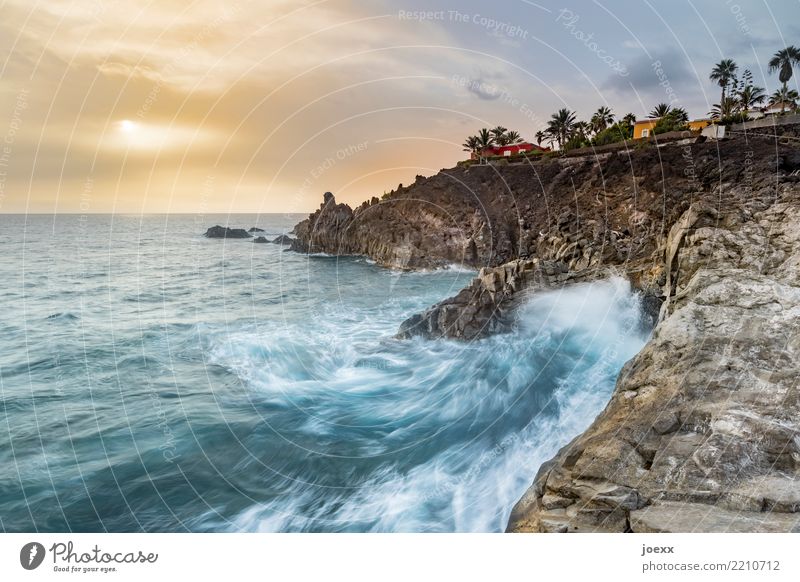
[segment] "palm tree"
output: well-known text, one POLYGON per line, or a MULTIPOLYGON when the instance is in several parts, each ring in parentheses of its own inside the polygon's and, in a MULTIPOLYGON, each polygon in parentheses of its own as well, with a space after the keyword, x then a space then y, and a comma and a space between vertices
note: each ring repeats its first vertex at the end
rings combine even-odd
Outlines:
POLYGON ((473 135, 468 137, 463 145, 464 151, 468 151, 475 154, 479 154, 480 147, 479 138, 473 135))
POLYGON ((740 104, 737 99, 732 97, 727 97, 719 104, 714 104, 713 109, 707 114, 713 119, 723 119, 736 113, 740 104))
POLYGON ((546 137, 550 148, 552 149, 554 144, 558 138, 557 134, 552 127, 548 126, 544 133, 546 137))
POLYGON ((558 112, 551 115, 551 119, 548 123, 548 131, 555 137, 560 150, 568 139, 573 130, 576 120, 575 113, 566 108, 562 108, 558 112))
MULTIPOLYGON (((793 72, 793 66, 800 65, 800 49, 790 46, 777 52, 769 62, 768 67, 769 72, 772 73, 779 70, 779 81, 783 84, 782 90, 787 91, 787 82, 791 79, 793 72)), ((785 107, 782 107, 781 113, 784 112, 785 107)))
POLYGON ((545 138, 546 137, 544 132, 540 130, 535 133, 535 137, 537 144, 537 145, 541 145, 542 142, 545 138))
POLYGON ((792 108, 796 108, 798 99, 800 99, 800 95, 796 90, 790 89, 788 87, 784 87, 771 94, 769 104, 774 105, 778 103, 782 103, 782 113, 785 108, 785 104, 791 104, 792 108))
POLYGON ((666 103, 659 103, 649 114, 649 118, 658 118, 666 116, 673 109, 670 105, 666 103))
POLYGON ((506 136, 507 128, 500 126, 498 126, 490 131, 495 143, 500 146, 507 145, 508 143, 506 136))
POLYGON ((688 112, 683 107, 679 107, 670 110, 667 115, 674 119, 677 123, 682 124, 688 122, 689 118, 688 112))
POLYGON ((614 123, 614 115, 610 109, 605 106, 601 106, 593 115, 590 121, 592 129, 597 133, 605 129, 614 123))
POLYGON ((576 121, 574 124, 570 133, 567 137, 570 138, 577 136, 582 140, 587 140, 589 135, 593 129, 592 124, 588 122, 584 121, 576 121))
POLYGON ((519 132, 511 130, 506 132, 505 137, 507 144, 516 144, 521 143, 524 141, 519 132))
POLYGON ((746 112, 751 109, 756 105, 761 103, 767 98, 763 88, 748 84, 738 92, 737 97, 739 102, 739 106, 742 111, 746 112))
POLYGON ((627 113, 622 119, 622 121, 626 124, 631 126, 636 124, 636 115, 632 113, 627 113))
POLYGON ((709 76, 710 80, 715 81, 721 88, 721 98, 720 103, 724 103, 726 98, 726 89, 734 78, 738 67, 732 59, 725 59, 717 63, 709 76))
POLYGON ((477 143, 479 147, 481 152, 486 149, 491 147, 495 143, 490 130, 486 128, 482 128, 477 135, 477 143))

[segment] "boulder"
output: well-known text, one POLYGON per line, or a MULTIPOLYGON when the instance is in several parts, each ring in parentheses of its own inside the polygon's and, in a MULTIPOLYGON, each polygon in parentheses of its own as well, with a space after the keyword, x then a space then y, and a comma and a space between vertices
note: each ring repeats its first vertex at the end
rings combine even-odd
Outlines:
POLYGON ((292 245, 294 241, 294 239, 286 235, 280 235, 271 242, 275 244, 288 245, 292 245))
POLYGON ((270 242, 267 238, 263 236, 258 236, 260 237, 256 237, 253 241, 255 243, 266 243, 270 242))
POLYGON ((245 229, 234 229, 217 225, 208 229, 204 235, 206 238, 236 238, 240 239, 253 237, 245 229))

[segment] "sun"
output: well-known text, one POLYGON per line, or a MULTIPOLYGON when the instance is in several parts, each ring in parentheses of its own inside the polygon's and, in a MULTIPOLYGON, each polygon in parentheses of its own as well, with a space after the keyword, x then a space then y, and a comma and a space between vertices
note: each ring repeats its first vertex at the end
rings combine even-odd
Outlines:
POLYGON ((138 124, 128 119, 124 119, 119 122, 118 126, 120 130, 124 133, 132 133, 136 131, 138 127, 138 124))

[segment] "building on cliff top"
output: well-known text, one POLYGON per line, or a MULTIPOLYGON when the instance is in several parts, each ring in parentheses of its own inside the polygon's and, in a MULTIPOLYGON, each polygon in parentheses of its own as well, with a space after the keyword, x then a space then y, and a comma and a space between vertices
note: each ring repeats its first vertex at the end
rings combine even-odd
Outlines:
MULTIPOLYGON (((651 118, 640 120, 635 122, 634 127, 633 138, 636 139, 647 138, 653 135, 653 131, 656 125, 661 118, 651 118)), ((712 119, 698 119, 686 122, 690 130, 690 131, 699 132, 712 123, 712 119)))
POLYGON ((501 146, 491 146, 483 150, 479 153, 473 152, 470 159, 477 160, 488 157, 499 156, 507 157, 520 154, 531 151, 538 151, 545 152, 550 151, 550 148, 541 147, 541 146, 527 142, 512 144, 501 146))

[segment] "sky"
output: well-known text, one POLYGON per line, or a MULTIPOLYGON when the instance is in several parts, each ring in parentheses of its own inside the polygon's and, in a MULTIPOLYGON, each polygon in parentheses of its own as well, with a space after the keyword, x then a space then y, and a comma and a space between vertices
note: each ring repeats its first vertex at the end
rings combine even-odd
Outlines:
MULTIPOLYGON (((632 112, 641 119, 660 101, 687 108, 692 118, 703 118, 719 99, 721 89, 707 78, 714 62, 731 57, 771 94, 778 86, 777 75, 767 73, 768 58, 786 45, 800 45, 800 0, 707 2, 674 0, 532 2, 528 0, 367 0, 157 1, 116 0, 3 1, 0 37, 0 213, 155 213, 308 212, 319 206, 324 191, 332 191, 339 201, 355 204, 451 166, 467 156, 460 144, 480 128, 504 125, 531 140, 553 112, 565 106, 586 120, 602 104, 619 116, 632 112)), ((789 83, 797 89, 799 70, 789 83)))

